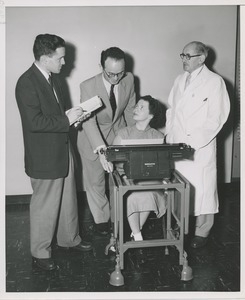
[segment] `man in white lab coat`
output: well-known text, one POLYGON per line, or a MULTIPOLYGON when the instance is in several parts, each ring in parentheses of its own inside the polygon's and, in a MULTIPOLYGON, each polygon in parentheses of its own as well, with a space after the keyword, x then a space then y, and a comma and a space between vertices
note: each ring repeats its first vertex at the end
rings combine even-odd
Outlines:
POLYGON ((191 195, 194 197, 194 214, 196 218, 195 236, 191 243, 192 248, 199 248, 206 245, 208 236, 214 222, 214 214, 218 212, 219 207, 217 189, 216 144, 216 137, 227 119, 230 111, 230 102, 224 81, 220 76, 212 72, 206 67, 205 63, 208 53, 207 47, 201 42, 194 41, 187 44, 180 55, 183 64, 183 68, 185 72, 177 77, 172 88, 168 99, 169 107, 166 114, 166 141, 169 143, 186 143, 195 149, 194 159, 176 162, 175 168, 190 181, 193 188, 191 195))

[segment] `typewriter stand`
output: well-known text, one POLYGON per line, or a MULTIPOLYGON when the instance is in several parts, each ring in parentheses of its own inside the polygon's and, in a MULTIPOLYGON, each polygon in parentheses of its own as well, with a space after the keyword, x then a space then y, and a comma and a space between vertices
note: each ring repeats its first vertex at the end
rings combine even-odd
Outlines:
MULTIPOLYGON (((113 196, 114 209, 112 218, 114 218, 114 231, 109 244, 104 251, 106 255, 110 246, 114 245, 116 249, 116 254, 120 264, 120 268, 124 270, 124 254, 128 249, 133 248, 153 247, 162 246, 175 246, 179 252, 179 264, 183 265, 186 254, 184 250, 184 234, 188 234, 189 220, 189 207, 190 185, 188 181, 177 171, 173 172, 171 180, 164 180, 156 184, 148 184, 140 185, 134 184, 133 180, 129 180, 129 185, 126 185, 121 179, 116 170, 111 175, 111 183, 110 188, 112 189, 111 193, 113 196), (166 221, 166 234, 164 234, 162 239, 158 239, 138 241, 124 241, 124 199, 126 199, 125 194, 130 191, 145 190, 155 190, 157 189, 167 191, 167 210, 165 215, 166 221), (171 226, 171 219, 174 218, 179 228, 179 233, 177 236, 171 226)), ((167 250, 164 254, 168 254, 167 250)))

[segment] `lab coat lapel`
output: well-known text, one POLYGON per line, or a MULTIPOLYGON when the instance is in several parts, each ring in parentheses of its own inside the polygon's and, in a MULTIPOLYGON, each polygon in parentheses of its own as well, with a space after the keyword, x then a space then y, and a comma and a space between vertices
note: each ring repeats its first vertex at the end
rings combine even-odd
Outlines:
MULTIPOLYGON (((184 91, 185 94, 189 94, 191 90, 191 92, 195 91, 195 89, 196 89, 202 84, 203 80, 203 76, 202 71, 194 80, 190 82, 190 83, 186 88, 184 91)), ((185 85, 185 80, 184 82, 184 87, 185 85)))
POLYGON ((200 93, 199 91, 200 86, 202 86, 204 81, 204 72, 201 72, 189 85, 185 90, 181 104, 183 107, 183 113, 184 113, 186 117, 190 117, 199 109, 204 105, 205 105, 204 99, 202 99, 198 97, 200 93))

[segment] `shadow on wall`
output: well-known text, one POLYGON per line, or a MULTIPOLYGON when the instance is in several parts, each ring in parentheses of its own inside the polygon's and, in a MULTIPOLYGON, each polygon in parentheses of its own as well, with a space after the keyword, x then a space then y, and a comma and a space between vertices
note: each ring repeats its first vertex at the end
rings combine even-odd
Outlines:
MULTIPOLYGON (((145 96, 146 95, 141 95, 140 90, 140 81, 139 77, 134 74, 134 59, 129 53, 125 53, 126 69, 126 71, 131 72, 134 76, 134 83, 135 87, 136 101, 138 101, 139 100, 141 96, 145 96)), ((158 120, 158 124, 155 125, 154 128, 162 129, 165 127, 166 119, 166 114, 167 106, 163 104, 160 100, 161 99, 155 99, 159 101, 159 104, 160 114, 162 114, 162 118, 158 120)), ((150 94, 154 99, 154 94, 153 96, 150 92, 150 94)))
POLYGON ((134 76, 134 81, 135 89, 136 99, 139 99, 140 95, 140 82, 139 77, 134 74, 134 59, 129 53, 125 52, 125 58, 126 70, 127 72, 131 72, 134 76))
POLYGON ((66 49, 65 64, 62 68, 62 70, 60 74, 60 78, 62 85, 63 93, 65 101, 66 109, 67 109, 71 108, 72 104, 69 88, 67 83, 66 78, 69 77, 72 71, 75 67, 76 55, 76 49, 74 45, 70 43, 66 43, 66 49))
MULTIPOLYGON (((63 94, 65 102, 66 109, 68 109, 72 107, 71 95, 70 92, 69 87, 67 83, 67 79, 70 75, 72 71, 75 67, 76 55, 76 48, 73 44, 69 43, 66 43, 66 49, 65 64, 62 68, 62 70, 60 74, 60 78, 62 86, 63 94)), ((70 128, 70 138, 73 150, 75 165, 75 176, 78 189, 82 189, 83 188, 79 188, 82 184, 82 169, 80 156, 77 149, 77 131, 72 125, 70 128)))
POLYGON ((235 88, 233 84, 216 71, 213 67, 216 60, 216 53, 214 49, 210 46, 208 46, 209 50, 208 56, 205 62, 205 63, 210 70, 219 75, 224 79, 226 85, 227 91, 229 95, 231 108, 230 109, 230 113, 227 121, 219 133, 217 137, 217 173, 218 183, 223 183, 225 180, 225 141, 229 135, 233 132, 233 129, 237 127, 239 122, 239 120, 235 119, 234 116, 234 104, 236 100, 235 97, 235 88))

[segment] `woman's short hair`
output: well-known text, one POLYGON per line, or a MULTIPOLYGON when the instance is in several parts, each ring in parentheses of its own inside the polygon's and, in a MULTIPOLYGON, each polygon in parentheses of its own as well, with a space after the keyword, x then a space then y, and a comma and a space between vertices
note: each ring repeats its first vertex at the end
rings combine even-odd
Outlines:
POLYGON ((140 97, 140 100, 144 100, 144 101, 148 102, 149 106, 149 113, 154 116, 153 117, 150 122, 149 124, 152 128, 156 128, 156 129, 161 127, 163 116, 163 107, 161 103, 156 99, 150 96, 151 95, 148 95, 140 97))

